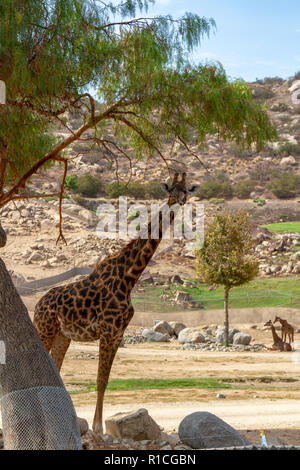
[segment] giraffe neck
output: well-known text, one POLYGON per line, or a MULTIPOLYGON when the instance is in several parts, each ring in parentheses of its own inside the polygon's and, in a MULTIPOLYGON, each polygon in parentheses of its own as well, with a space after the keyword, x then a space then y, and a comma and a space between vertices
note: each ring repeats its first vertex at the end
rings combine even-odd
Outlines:
POLYGON ((271 326, 271 329, 274 343, 278 342, 279 339, 280 341, 280 339, 275 330, 275 327, 273 326, 271 326))
MULTIPOLYGON (((151 230, 153 230, 151 220, 148 225, 148 238, 144 239, 140 238, 133 240, 127 245, 123 251, 123 255, 125 255, 125 269, 124 271, 125 281, 130 289, 132 289, 143 272, 149 263, 160 243, 163 235, 163 224, 161 210, 158 215, 158 231, 157 229, 158 238, 151 238, 151 230)), ((170 210, 170 224, 172 224, 174 220, 174 212, 170 210)), ((170 200, 168 203, 160 209, 166 208, 170 209, 172 204, 170 200)), ((120 262, 122 262, 122 254, 120 254, 120 262)))

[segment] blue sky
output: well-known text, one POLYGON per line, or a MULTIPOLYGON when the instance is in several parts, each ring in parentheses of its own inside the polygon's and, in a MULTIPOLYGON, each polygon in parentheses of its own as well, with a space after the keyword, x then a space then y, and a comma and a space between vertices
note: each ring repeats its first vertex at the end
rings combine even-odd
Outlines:
POLYGON ((180 17, 186 10, 207 17, 213 17, 217 24, 217 32, 209 38, 202 41, 202 46, 193 55, 193 59, 197 62, 208 60, 213 61, 221 61, 229 77, 234 78, 242 78, 247 81, 254 81, 258 78, 263 78, 267 76, 277 76, 288 78, 300 70, 300 0, 156 0, 155 5, 148 12, 148 16, 158 14, 170 14, 174 17, 180 17))

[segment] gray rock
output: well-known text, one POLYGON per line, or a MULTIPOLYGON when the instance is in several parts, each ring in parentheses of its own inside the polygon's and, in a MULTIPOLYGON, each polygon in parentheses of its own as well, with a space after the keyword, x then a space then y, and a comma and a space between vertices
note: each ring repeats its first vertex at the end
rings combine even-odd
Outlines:
POLYGON ((37 252, 36 252, 32 254, 31 255, 28 259, 28 261, 29 263, 39 261, 45 260, 44 259, 41 253, 37 252))
POLYGON ((221 399, 225 399, 226 397, 226 395, 219 393, 217 395, 216 393, 216 398, 221 399))
POLYGON ((105 434, 103 438, 105 443, 110 444, 112 444, 114 439, 112 435, 108 434, 105 434))
POLYGON ((144 329, 142 332, 142 337, 143 337, 149 341, 158 342, 167 342, 171 339, 170 338, 168 334, 163 334, 159 332, 157 332, 153 330, 148 329, 144 329))
POLYGON ((187 327, 182 323, 173 321, 172 322, 168 322, 170 326, 171 326, 174 331, 176 336, 178 336, 180 332, 181 331, 187 327))
POLYGON ((165 335, 166 334, 170 336, 173 336, 175 332, 174 331, 174 330, 168 322, 164 321, 160 321, 154 326, 153 330, 156 332, 157 332, 161 333, 165 335))
POLYGON ((178 341, 180 344, 191 343, 205 343, 205 339, 204 337, 197 329, 193 328, 186 328, 182 330, 181 330, 178 336, 178 341))
POLYGON ((239 332, 241 333, 236 333, 233 337, 233 344, 236 345, 241 344, 239 345, 244 345, 246 346, 250 344, 252 338, 251 337, 249 334, 243 333, 239 332))
POLYGON ((160 439, 161 431, 157 424, 149 415, 146 409, 142 408, 136 411, 124 413, 119 413, 105 420, 106 428, 106 432, 114 437, 124 439, 132 439, 138 441, 160 439))
POLYGON ((179 435, 181 442, 195 449, 220 448, 227 447, 252 445, 251 442, 224 421, 216 416, 208 412, 195 412, 185 417, 181 422, 179 426, 179 435))
POLYGON ((79 424, 81 436, 84 436, 89 430, 89 425, 87 420, 83 418, 79 418, 79 416, 77 419, 79 424))
MULTIPOLYGON (((219 343, 223 344, 225 341, 225 328, 224 326, 220 326, 217 331, 216 334, 216 342, 219 343)), ((229 328, 228 339, 229 343, 232 343, 233 341, 233 337, 235 334, 240 332, 238 329, 234 328, 229 328)))

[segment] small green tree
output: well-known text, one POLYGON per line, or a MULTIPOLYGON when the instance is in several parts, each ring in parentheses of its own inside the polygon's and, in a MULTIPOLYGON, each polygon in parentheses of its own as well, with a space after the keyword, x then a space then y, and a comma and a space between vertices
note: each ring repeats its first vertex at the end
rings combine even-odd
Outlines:
POLYGON ((225 334, 225 343, 228 347, 228 340, 229 320, 228 307, 229 293, 231 289, 251 281, 258 273, 258 263, 255 259, 253 253, 255 242, 251 234, 251 225, 247 214, 243 210, 233 214, 220 213, 206 229, 204 243, 202 248, 196 251, 196 266, 197 274, 203 282, 224 286, 225 334))

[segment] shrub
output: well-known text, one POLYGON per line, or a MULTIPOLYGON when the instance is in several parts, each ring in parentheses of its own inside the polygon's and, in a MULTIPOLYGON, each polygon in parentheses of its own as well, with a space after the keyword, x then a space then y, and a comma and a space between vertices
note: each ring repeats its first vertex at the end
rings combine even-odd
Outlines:
POLYGON ((166 196, 166 194, 163 190, 159 181, 155 180, 152 180, 148 182, 146 186, 146 194, 147 194, 155 199, 160 199, 166 196))
POLYGON ((259 100, 267 100, 274 97, 275 95, 275 94, 271 89, 267 88, 255 88, 253 91, 253 98, 259 100))
POLYGON ((78 179, 77 175, 71 175, 67 176, 65 181, 65 185, 67 188, 68 189, 72 191, 76 191, 77 188, 78 190, 78 179))
POLYGON ((105 187, 105 192, 109 198, 117 198, 121 196, 130 196, 134 198, 144 198, 146 193, 146 185, 137 182, 133 182, 127 185, 126 183, 116 181, 109 184, 105 187))
POLYGON ((284 112, 289 110, 289 106, 284 103, 280 103, 273 105, 271 108, 272 111, 284 112))
POLYGON ((300 155, 300 144, 294 144, 289 142, 285 142, 287 143, 282 144, 279 149, 281 153, 286 153, 286 154, 295 156, 296 155, 300 155))
POLYGON ((276 76, 277 77, 266 77, 263 79, 256 79, 256 83, 258 83, 264 85, 282 84, 284 81, 284 79, 280 77, 276 76))
POLYGON ((255 182, 253 180, 249 179, 250 180, 245 180, 235 184, 233 189, 234 195, 241 199, 245 199, 249 198, 250 194, 254 190, 255 186, 255 182))
POLYGON ((120 196, 126 196, 128 193, 128 189, 125 183, 124 183, 116 181, 106 185, 105 190, 105 192, 109 198, 117 198, 120 196))
POLYGON ((268 186, 268 188, 274 195, 280 199, 286 199, 290 198, 294 196, 293 192, 300 188, 300 179, 299 175, 296 175, 292 173, 285 173, 278 177, 272 179, 268 186))
POLYGON ((74 190, 74 191, 82 196, 87 197, 92 197, 90 198, 97 197, 103 190, 103 182, 99 179, 95 177, 90 174, 86 174, 86 175, 77 178, 75 182, 76 186, 74 190))
POLYGON ((211 180, 203 183, 197 193, 197 196, 202 199, 206 199, 217 198, 221 197, 228 198, 232 197, 233 193, 232 187, 230 183, 231 182, 224 181, 226 182, 220 182, 215 180, 211 180))
POLYGON ((127 190, 127 194, 132 197, 135 198, 139 199, 140 198, 144 198, 146 193, 146 186, 147 185, 136 182, 133 182, 129 184, 127 190))

